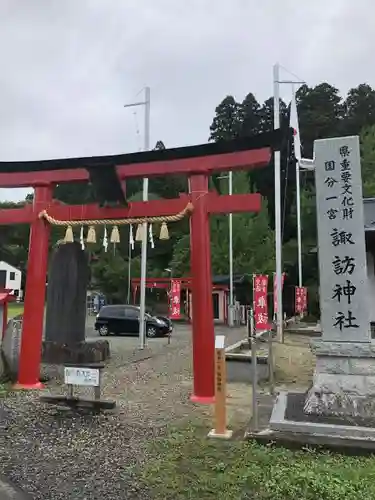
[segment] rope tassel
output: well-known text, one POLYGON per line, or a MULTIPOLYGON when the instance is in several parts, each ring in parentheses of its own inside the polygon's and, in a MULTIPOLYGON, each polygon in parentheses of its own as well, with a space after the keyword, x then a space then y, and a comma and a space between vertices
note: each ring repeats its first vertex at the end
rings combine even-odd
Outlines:
POLYGON ((74 242, 74 237, 73 230, 71 225, 69 225, 66 230, 65 236, 64 238, 64 242, 66 243, 70 243, 74 242))
POLYGON ((96 243, 96 235, 95 228, 94 226, 90 226, 88 232, 86 241, 88 242, 86 243, 96 243))
POLYGON ((168 228, 166 222, 163 222, 161 226, 159 239, 162 240, 168 240, 169 238, 169 233, 168 228))
POLYGON ((139 241, 138 242, 142 241, 143 237, 143 226, 142 224, 138 224, 136 234, 135 241, 139 241))
POLYGON ((119 230, 117 225, 114 225, 111 232, 110 241, 111 243, 115 244, 120 242, 120 237, 119 230))

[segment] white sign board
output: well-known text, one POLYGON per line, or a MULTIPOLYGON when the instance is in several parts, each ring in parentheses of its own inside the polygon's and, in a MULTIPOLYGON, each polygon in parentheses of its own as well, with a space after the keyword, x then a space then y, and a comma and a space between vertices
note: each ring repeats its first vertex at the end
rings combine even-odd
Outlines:
POLYGON ((65 384, 69 385, 86 386, 90 386, 95 387, 99 386, 99 369, 86 368, 72 367, 64 367, 64 380, 65 384))
POLYGON ((318 140, 314 142, 317 212, 319 265, 320 269, 320 292, 322 337, 322 341, 361 342, 369 342, 371 338, 369 320, 367 278, 362 188, 359 141, 357 136, 318 140))
POLYGON ((223 335, 216 335, 215 340, 215 348, 218 349, 223 349, 225 344, 225 336, 223 335))

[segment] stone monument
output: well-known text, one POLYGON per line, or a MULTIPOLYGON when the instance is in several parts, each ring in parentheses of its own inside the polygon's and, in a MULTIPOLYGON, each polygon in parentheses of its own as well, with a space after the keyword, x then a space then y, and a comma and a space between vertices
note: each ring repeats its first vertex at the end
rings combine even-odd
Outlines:
POLYGON ((13 382, 17 379, 19 360, 22 328, 22 315, 18 315, 8 321, 2 341, 0 339, 0 380, 10 378, 13 382))
POLYGON ((102 339, 86 339, 86 302, 89 273, 87 253, 81 247, 78 242, 60 244, 53 252, 48 275, 47 306, 45 328, 45 339, 43 343, 43 359, 45 363, 57 364, 71 362, 83 363, 104 361, 109 355, 109 342, 102 339))
POLYGON ((313 383, 306 400, 304 409, 306 413, 325 414, 329 415, 373 417, 375 408, 375 347, 371 341, 368 301, 368 287, 366 261, 359 137, 340 138, 319 140, 314 143, 320 279, 320 300, 322 335, 321 340, 315 342, 313 347, 317 360, 313 383))
POLYGON ((316 365, 312 386, 306 394, 279 392, 270 421, 270 431, 276 437, 283 433, 290 433, 290 438, 313 443, 332 444, 335 440, 346 446, 375 447, 375 346, 371 339, 366 258, 359 138, 356 136, 317 140, 314 144, 318 238, 318 250, 320 274, 321 338, 313 343, 312 349, 316 355, 316 365))

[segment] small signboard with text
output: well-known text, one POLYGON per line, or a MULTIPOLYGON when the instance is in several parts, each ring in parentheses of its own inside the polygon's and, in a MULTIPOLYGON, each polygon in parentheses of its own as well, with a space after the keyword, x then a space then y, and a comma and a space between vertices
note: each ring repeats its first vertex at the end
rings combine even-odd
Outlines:
POLYGON ((72 367, 64 367, 64 384, 69 385, 83 386, 98 387, 100 384, 100 380, 99 369, 88 368, 72 367))

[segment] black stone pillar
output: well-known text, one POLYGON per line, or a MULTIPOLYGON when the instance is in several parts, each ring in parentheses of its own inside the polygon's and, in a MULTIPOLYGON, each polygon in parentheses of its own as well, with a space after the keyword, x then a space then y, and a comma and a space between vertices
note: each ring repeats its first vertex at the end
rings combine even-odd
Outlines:
POLYGON ((68 362, 88 362, 101 361, 107 358, 109 354, 108 342, 94 339, 90 342, 85 341, 87 291, 89 276, 88 256, 78 242, 61 244, 57 247, 52 256, 48 276, 46 321, 45 326, 45 341, 43 347, 43 362, 58 364, 68 362))

